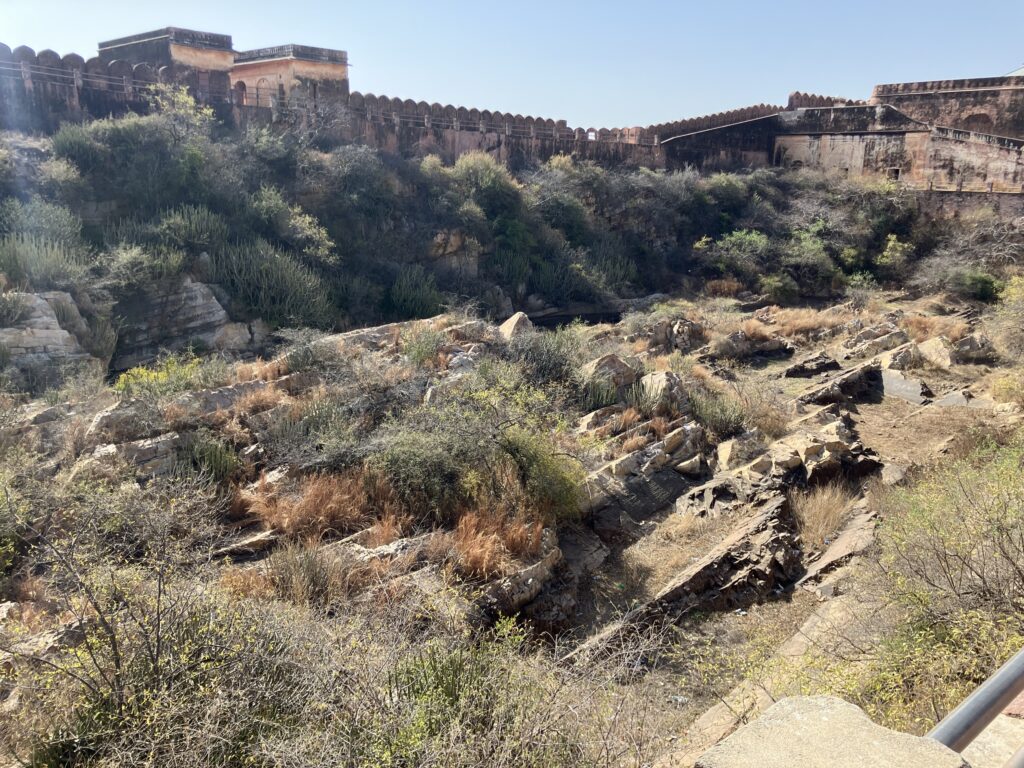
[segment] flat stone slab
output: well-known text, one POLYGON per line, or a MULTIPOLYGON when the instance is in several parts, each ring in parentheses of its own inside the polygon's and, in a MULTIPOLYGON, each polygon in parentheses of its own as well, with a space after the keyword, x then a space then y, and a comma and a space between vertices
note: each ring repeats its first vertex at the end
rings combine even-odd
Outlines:
POLYGON ((898 372, 888 369, 882 369, 882 378, 884 394, 888 397, 896 397, 918 405, 922 405, 931 401, 933 394, 927 384, 919 379, 907 377, 898 372))
POLYGON ((741 728, 698 759, 694 768, 971 768, 959 754, 933 740, 892 731, 874 723, 857 707, 838 698, 820 696, 782 699, 767 710, 760 718, 741 728))

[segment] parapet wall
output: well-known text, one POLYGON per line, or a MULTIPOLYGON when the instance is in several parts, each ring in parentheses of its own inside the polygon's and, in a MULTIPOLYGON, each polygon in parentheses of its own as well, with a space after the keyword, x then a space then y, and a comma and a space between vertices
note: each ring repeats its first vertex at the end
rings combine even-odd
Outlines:
POLYGON ((0 128, 49 132, 56 130, 62 121, 76 122, 134 111, 143 113, 149 110, 149 98, 156 83, 177 83, 190 87, 202 101, 216 106, 229 103, 231 95, 227 73, 212 72, 201 80, 194 69, 169 64, 157 69, 146 63, 131 64, 122 60, 104 62, 97 56, 86 60, 78 54, 68 54, 62 57, 52 50, 44 50, 36 54, 31 48, 21 46, 12 50, 0 42, 0 128))
POLYGON ((874 104, 888 104, 913 118, 935 125, 1015 138, 1024 138, 1024 77, 999 77, 879 85, 874 88, 871 99, 874 104))

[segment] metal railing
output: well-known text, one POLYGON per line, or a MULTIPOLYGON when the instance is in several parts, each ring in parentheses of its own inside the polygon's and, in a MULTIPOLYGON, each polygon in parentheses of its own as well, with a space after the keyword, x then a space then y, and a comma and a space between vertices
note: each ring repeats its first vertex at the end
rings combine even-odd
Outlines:
MULTIPOLYGON (((1024 648, 1008 661, 930 731, 927 736, 959 753, 980 735, 1013 700, 1024 691, 1024 648)), ((1024 768, 1024 745, 1006 763, 1005 768, 1024 768)))

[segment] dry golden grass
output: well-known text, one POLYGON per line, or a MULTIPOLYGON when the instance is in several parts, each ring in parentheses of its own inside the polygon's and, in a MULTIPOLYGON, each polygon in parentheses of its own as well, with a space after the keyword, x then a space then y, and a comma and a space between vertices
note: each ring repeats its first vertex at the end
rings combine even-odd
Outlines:
POLYGON ((1024 369, 1017 369, 995 379, 991 386, 992 397, 998 402, 1011 403, 1024 407, 1024 369))
POLYGON ((175 430, 181 429, 187 426, 189 422, 189 416, 187 411, 181 404, 171 403, 163 408, 162 417, 167 426, 175 430))
POLYGON ((259 567, 247 567, 231 566, 224 569, 220 574, 219 585, 234 597, 265 600, 272 599, 275 595, 275 591, 273 581, 266 569, 259 567))
POLYGON ((364 474, 360 469, 337 475, 312 475, 302 479, 297 490, 287 493, 269 488, 263 477, 253 492, 242 491, 241 500, 248 512, 261 520, 265 526, 291 537, 312 537, 353 532, 363 526, 369 518, 369 506, 364 474))
POLYGON ((628 430, 640 422, 642 418, 642 414, 635 407, 629 407, 619 415, 615 422, 615 427, 613 431, 617 434, 624 432, 628 430))
POLYGON ((622 444, 620 450, 620 455, 626 455, 645 447, 650 441, 650 435, 639 434, 628 438, 622 444))
POLYGON ((403 537, 411 526, 411 521, 393 513, 389 513, 379 519, 365 531, 363 545, 369 548, 373 548, 387 545, 403 537))
POLYGON ((256 380, 271 381, 278 379, 289 373, 288 365, 285 357, 266 361, 261 359, 251 362, 237 364, 234 371, 234 380, 238 383, 256 380))
POLYGON ((649 351, 650 347, 650 339, 646 338, 642 338, 636 340, 629 345, 630 352, 635 355, 649 351))
POLYGON ((901 319, 901 326, 915 342, 922 342, 937 336, 945 336, 951 341, 957 341, 968 335, 971 330, 970 325, 961 319, 939 316, 915 315, 907 315, 901 319))
POLYGON ((789 495, 793 514, 805 544, 814 548, 822 548, 827 540, 837 532, 845 521, 852 496, 848 488, 840 483, 830 483, 804 491, 795 491, 789 495))
POLYGON ((235 402, 233 409, 235 413, 250 415, 266 411, 286 401, 287 397, 286 393, 276 387, 269 386, 246 393, 235 402))
POLYGON ((750 339, 756 341, 766 341, 774 336, 773 330, 756 318, 750 318, 743 321, 740 325, 740 330, 750 339))
POLYGON ((704 288, 706 294, 710 296, 719 297, 734 297, 740 293, 743 289, 743 284, 735 279, 715 279, 706 282, 704 288))
POLYGON ((769 308, 770 316, 778 333, 787 338, 805 338, 823 331, 832 330, 847 324, 854 319, 854 313, 846 310, 818 310, 811 308, 789 308, 785 309, 769 308))
POLYGON ((469 513, 461 517, 451 537, 452 553, 456 569, 464 576, 479 578, 487 578, 503 574, 508 571, 509 561, 507 551, 498 533, 477 514, 469 513))
POLYGON ((652 418, 648 425, 649 430, 659 439, 663 438, 669 430, 670 420, 663 416, 657 416, 652 418))

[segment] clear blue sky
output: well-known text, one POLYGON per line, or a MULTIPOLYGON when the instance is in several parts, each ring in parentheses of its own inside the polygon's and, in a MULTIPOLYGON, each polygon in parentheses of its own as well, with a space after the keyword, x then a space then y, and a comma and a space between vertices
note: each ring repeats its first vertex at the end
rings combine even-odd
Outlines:
POLYGON ((98 41, 172 25, 233 35, 236 51, 290 42, 348 50, 353 90, 564 120, 577 127, 620 127, 651 124, 760 103, 784 103, 791 90, 866 99, 875 83, 1003 75, 1024 63, 1024 0, 841 0, 747 0, 632 0, 507 0, 503 2, 440 0, 96 0, 0 0, 0 42, 93 56, 98 41))

